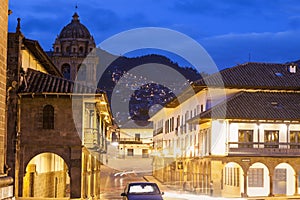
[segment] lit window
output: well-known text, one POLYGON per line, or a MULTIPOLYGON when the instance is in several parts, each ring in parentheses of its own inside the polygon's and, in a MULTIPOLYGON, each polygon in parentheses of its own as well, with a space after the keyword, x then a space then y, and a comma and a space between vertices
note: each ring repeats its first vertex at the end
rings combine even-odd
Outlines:
POLYGON ((295 149, 300 148, 299 142, 300 144, 300 131, 290 131, 290 144, 291 142, 290 148, 295 149))
POLYGON ((241 130, 241 128, 238 132, 238 136, 239 148, 251 148, 253 147, 252 142, 253 144, 253 130, 241 130))
POLYGON ((268 148, 278 148, 279 146, 279 131, 277 130, 265 130, 264 132, 265 136, 264 140, 265 142, 265 146, 263 147, 268 148))

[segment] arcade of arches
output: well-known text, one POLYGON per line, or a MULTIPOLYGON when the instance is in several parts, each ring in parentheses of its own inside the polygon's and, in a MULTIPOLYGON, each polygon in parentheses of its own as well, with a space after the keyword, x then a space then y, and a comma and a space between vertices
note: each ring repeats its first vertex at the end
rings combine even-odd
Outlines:
POLYGON ((183 189, 194 192, 198 194, 209 194, 213 193, 214 196, 235 197, 275 196, 280 195, 284 195, 289 196, 298 195, 300 190, 299 182, 300 178, 299 171, 300 165, 300 161, 290 157, 286 158, 282 157, 225 157, 178 159, 176 162, 174 158, 162 158, 156 157, 154 160, 154 176, 166 184, 175 184, 183 187, 183 189))

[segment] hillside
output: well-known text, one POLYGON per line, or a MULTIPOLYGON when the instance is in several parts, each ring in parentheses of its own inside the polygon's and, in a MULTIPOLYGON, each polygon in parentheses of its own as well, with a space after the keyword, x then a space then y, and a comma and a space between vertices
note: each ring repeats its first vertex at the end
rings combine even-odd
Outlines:
MULTIPOLYGON (((129 116, 123 113, 119 113, 118 115, 123 116, 124 120, 129 117, 134 120, 140 120, 145 121, 149 119, 149 109, 156 104, 163 106, 172 99, 176 97, 172 91, 172 88, 177 88, 183 86, 178 86, 176 80, 172 77, 165 75, 165 80, 159 83, 154 83, 150 81, 147 82, 146 78, 141 76, 137 77, 131 74, 130 71, 136 67, 146 64, 161 64, 175 70, 183 76, 190 83, 201 78, 201 75, 194 69, 190 67, 182 67, 168 58, 164 56, 154 54, 132 58, 121 56, 114 60, 114 56, 109 59, 114 61, 107 68, 102 75, 98 84, 98 87, 106 91, 110 102, 112 94, 116 93, 115 88, 116 85, 123 84, 127 88, 131 88, 132 92, 131 98, 127 99, 127 94, 122 95, 122 91, 117 91, 119 99, 124 99, 124 102, 129 101, 129 116), (143 82, 143 86, 137 88, 136 85, 140 85, 143 82), (122 79, 121 82, 118 80, 122 79)), ((159 71, 155 73, 159 73, 159 71)))

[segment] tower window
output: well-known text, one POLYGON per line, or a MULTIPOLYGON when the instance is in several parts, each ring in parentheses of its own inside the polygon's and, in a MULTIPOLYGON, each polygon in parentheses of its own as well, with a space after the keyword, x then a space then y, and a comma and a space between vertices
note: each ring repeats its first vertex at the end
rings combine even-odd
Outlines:
POLYGON ((64 78, 68 79, 72 78, 70 76, 70 65, 66 63, 62 65, 61 69, 62 75, 63 73, 64 78))
POLYGON ((46 105, 43 109, 43 129, 54 129, 54 110, 53 106, 49 105, 46 105))
POLYGON ((56 47, 56 50, 54 51, 59 52, 59 47, 56 47))
POLYGON ((82 45, 79 49, 79 53, 83 53, 83 48, 82 45))

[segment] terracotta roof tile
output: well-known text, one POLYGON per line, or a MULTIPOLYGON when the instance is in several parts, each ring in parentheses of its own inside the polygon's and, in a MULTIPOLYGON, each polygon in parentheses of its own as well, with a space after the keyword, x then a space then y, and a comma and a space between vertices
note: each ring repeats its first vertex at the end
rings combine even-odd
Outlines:
POLYGON ((236 119, 274 120, 300 120, 300 93, 282 92, 241 92, 230 98, 220 104, 215 106, 211 109, 204 112, 194 118, 199 118, 203 119, 207 118, 236 119))
MULTIPOLYGON (((63 78, 48 74, 38 71, 32 69, 28 69, 26 73, 26 85, 24 81, 23 80, 23 84, 20 88, 20 93, 36 93, 34 94, 43 93, 60 93, 64 94, 69 93, 73 93, 74 85, 74 82, 63 78)), ((75 90, 74 92, 79 93, 85 94, 87 93, 91 94, 96 93, 103 93, 103 91, 99 91, 98 89, 83 85, 84 84, 77 84, 79 83, 75 84, 75 90)))
POLYGON ((258 63, 250 62, 244 64, 238 65, 234 67, 226 69, 199 80, 195 82, 195 85, 202 86, 200 85, 222 86, 235 88, 266 89, 300 89, 300 70, 298 66, 296 73, 290 73, 288 69, 290 64, 284 64, 262 63, 258 63))

